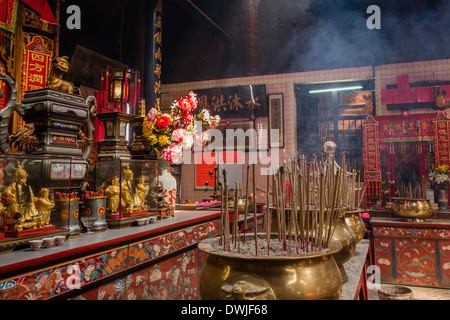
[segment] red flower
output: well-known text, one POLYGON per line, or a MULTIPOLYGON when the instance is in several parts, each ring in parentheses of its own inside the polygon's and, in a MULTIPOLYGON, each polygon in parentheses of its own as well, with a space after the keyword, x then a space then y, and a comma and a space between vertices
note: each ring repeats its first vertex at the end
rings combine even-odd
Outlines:
POLYGON ((195 110, 197 107, 198 102, 195 94, 191 91, 187 97, 179 99, 178 104, 179 108, 185 112, 189 112, 195 110))
POLYGON ((191 112, 184 112, 183 115, 185 125, 188 126, 190 125, 193 119, 193 116, 191 112))
POLYGON ((156 125, 158 129, 164 129, 170 125, 171 121, 171 120, 170 116, 164 114, 160 116, 156 119, 155 125, 156 125))
POLYGON ((194 111, 197 107, 198 101, 196 97, 196 93, 195 95, 192 91, 190 91, 189 96, 186 98, 188 99, 191 106, 191 110, 189 111, 194 111))
POLYGON ((186 98, 180 98, 178 102, 178 105, 180 109, 186 112, 192 111, 191 110, 191 106, 190 101, 186 98))

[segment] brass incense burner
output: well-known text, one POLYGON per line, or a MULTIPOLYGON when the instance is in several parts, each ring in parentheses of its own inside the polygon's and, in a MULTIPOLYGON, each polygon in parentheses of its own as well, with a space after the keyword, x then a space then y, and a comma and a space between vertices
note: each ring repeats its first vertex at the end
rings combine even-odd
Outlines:
MULTIPOLYGON (((342 280, 340 272, 333 255, 341 250, 342 246, 339 241, 331 240, 329 248, 310 253, 288 255, 262 254, 258 255, 230 252, 221 248, 219 237, 202 240, 199 244, 198 248, 209 255, 208 256, 200 271, 199 288, 200 298, 204 300, 312 300, 328 299, 335 300, 340 299, 342 288, 342 280)), ((248 235, 248 241, 254 243, 254 235, 248 235)), ((260 234, 257 237, 266 239, 266 235, 260 234)), ((276 238, 273 234, 271 240, 276 238)))
POLYGON ((338 219, 334 232, 331 239, 338 241, 342 244, 342 250, 341 250, 333 255, 339 267, 341 274, 343 282, 345 284, 348 280, 348 276, 345 270, 344 265, 353 255, 355 251, 356 247, 356 238, 355 234, 350 227, 346 224, 345 217, 345 210, 338 219))
POLYGON ((363 238, 364 240, 365 232, 365 225, 363 220, 360 215, 360 212, 364 212, 361 210, 351 210, 353 211, 348 211, 345 215, 345 220, 346 224, 350 227, 355 234, 356 238, 356 243, 359 243, 363 238))
POLYGON ((401 221, 410 222, 423 222, 432 215, 439 209, 438 204, 429 202, 429 199, 423 199, 405 198, 395 197, 397 198, 392 198, 392 202, 387 203, 386 206, 389 211, 399 217, 401 221))

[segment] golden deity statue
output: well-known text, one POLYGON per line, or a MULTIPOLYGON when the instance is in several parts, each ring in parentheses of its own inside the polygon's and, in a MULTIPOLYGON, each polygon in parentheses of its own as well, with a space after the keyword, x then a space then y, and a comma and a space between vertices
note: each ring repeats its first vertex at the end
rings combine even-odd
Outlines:
POLYGON ((36 203, 36 207, 40 216, 38 224, 39 227, 42 227, 50 223, 51 210, 55 207, 55 203, 54 201, 49 199, 49 190, 46 188, 41 188, 41 189, 38 195, 36 203))
POLYGON ((138 182, 136 193, 137 191, 137 197, 140 205, 145 209, 147 209, 147 205, 145 204, 145 200, 147 193, 148 189, 149 191, 149 186, 145 186, 145 178, 144 176, 140 176, 139 179, 139 184, 138 182))
MULTIPOLYGON (((124 178, 121 184, 121 206, 125 208, 127 212, 135 212, 147 209, 145 204, 141 200, 139 193, 138 188, 143 188, 136 184, 133 178, 135 174, 130 169, 128 164, 126 169, 124 169, 124 178)), ((141 199, 145 201, 145 196, 141 199)), ((141 184, 143 185, 143 181, 141 184)))
POLYGON ((38 221, 40 217, 38 217, 39 213, 35 205, 35 197, 32 188, 28 185, 27 180, 28 174, 25 170, 21 168, 20 163, 18 163, 18 168, 15 174, 15 182, 6 187, 3 192, 3 197, 6 201, 6 216, 19 222, 15 226, 15 230, 20 231, 24 229, 34 228, 39 225, 38 221))
POLYGON ((114 213, 118 211, 118 209, 120 201, 120 191, 119 180, 116 176, 111 179, 112 184, 105 189, 105 193, 107 196, 107 212, 112 213, 114 213))

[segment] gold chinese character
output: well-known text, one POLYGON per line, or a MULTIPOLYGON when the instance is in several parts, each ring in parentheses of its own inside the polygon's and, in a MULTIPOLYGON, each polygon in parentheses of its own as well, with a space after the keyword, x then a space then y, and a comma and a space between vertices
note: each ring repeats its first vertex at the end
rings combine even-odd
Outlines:
POLYGON ((162 81, 156 81, 154 87, 154 91, 155 93, 159 93, 160 92, 161 82, 162 81))
POLYGON ((214 107, 214 111, 220 111, 221 107, 224 111, 227 111, 227 104, 224 99, 223 95, 218 96, 214 96, 212 99, 212 103, 214 107))
POLYGON ((244 108, 244 105, 238 101, 241 100, 235 92, 234 97, 234 98, 230 95, 228 99, 229 104, 230 108, 230 110, 236 109, 237 110, 244 108))
POLYGON ((197 96, 198 104, 201 108, 207 108, 208 106, 208 99, 207 95, 203 95, 201 96, 197 96))
POLYGON ((163 28, 162 27, 162 21, 161 16, 158 16, 156 21, 155 26, 159 29, 163 28))
POLYGON ((160 78, 161 74, 161 66, 160 64, 156 64, 155 67, 155 69, 154 73, 156 74, 157 78, 160 78))
POLYGON ((40 54, 35 53, 31 53, 31 60, 35 61, 44 62, 44 56, 40 54))
POLYGON ((260 102, 259 104, 258 102, 259 98, 257 97, 256 97, 252 100, 250 100, 246 102, 247 108, 248 109, 254 110, 257 107, 261 106, 260 102))
POLYGON ((155 39, 157 44, 161 45, 162 39, 161 33, 159 30, 154 36, 155 39))
POLYGON ((36 63, 34 64, 30 64, 30 67, 33 67, 28 70, 31 71, 42 72, 42 71, 44 68, 44 66, 40 65, 36 63))
POLYGON ((162 60, 162 57, 161 48, 158 48, 155 54, 155 59, 162 60))
POLYGON ((28 77, 28 81, 31 82, 36 82, 41 83, 45 82, 43 80, 43 75, 35 74, 30 74, 28 77))

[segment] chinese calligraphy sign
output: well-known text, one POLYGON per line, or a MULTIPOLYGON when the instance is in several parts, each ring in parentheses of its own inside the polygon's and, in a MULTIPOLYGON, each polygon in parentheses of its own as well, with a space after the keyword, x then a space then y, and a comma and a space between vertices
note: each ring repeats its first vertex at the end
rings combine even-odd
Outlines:
POLYGON ((22 97, 26 91, 32 90, 41 89, 46 87, 46 82, 50 67, 52 56, 52 50, 45 45, 45 40, 40 36, 34 36, 30 42, 24 46, 23 61, 22 86, 22 97))
POLYGON ((199 106, 207 109, 214 114, 218 114, 222 119, 239 118, 248 118, 252 120, 257 117, 268 116, 268 110, 265 85, 250 85, 248 86, 243 86, 220 88, 204 89, 196 90, 199 106))

